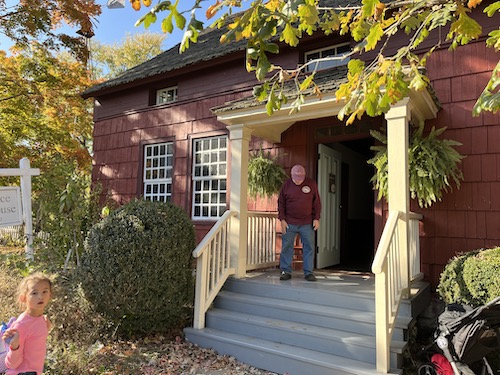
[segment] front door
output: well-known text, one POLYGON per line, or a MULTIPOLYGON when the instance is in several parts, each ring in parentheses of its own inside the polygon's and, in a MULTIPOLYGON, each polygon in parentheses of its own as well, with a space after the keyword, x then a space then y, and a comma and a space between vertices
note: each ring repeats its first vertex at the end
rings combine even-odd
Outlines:
POLYGON ((324 268, 335 265, 340 264, 340 228, 341 166, 341 153, 319 143, 318 152, 319 156, 318 167, 318 187, 322 205, 320 225, 317 235, 317 243, 316 268, 324 268))

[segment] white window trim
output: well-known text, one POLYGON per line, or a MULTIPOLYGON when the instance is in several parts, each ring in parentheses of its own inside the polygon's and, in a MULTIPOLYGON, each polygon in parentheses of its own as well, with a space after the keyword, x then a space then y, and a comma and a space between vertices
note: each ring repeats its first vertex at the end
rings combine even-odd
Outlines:
POLYGON ((178 86, 170 86, 172 87, 168 87, 160 89, 156 91, 156 100, 155 104, 158 105, 170 103, 177 101, 178 91, 178 86), (171 100, 165 101, 161 101, 162 95, 163 92, 167 92, 172 90, 173 94, 172 97, 174 98, 171 100))
POLYGON ((216 221, 227 209, 227 197, 228 139, 227 135, 221 135, 209 137, 193 139, 193 149, 192 176, 193 182, 192 205, 192 212, 191 216, 193 221, 210 220, 216 221), (206 141, 210 142, 210 147, 199 151, 196 150, 196 143, 206 141), (221 139, 225 139, 225 146, 221 148, 212 148, 212 141, 219 138, 219 145, 221 139), (196 167, 200 167, 201 171, 207 170, 208 175, 198 175, 196 167), (212 215, 212 209, 217 210, 218 216, 212 215), (225 198, 225 202, 218 201, 223 194, 225 198), (220 159, 221 151, 224 151, 224 160, 220 159), (221 183, 225 184, 225 190, 220 187, 221 183), (213 189, 214 182, 218 186, 217 189, 213 189), (200 162, 196 162, 198 154, 200 157, 200 162), (203 209, 206 209, 208 214, 203 214, 203 209), (196 212, 199 207, 200 214, 196 215, 196 212), (220 173, 221 169, 225 169, 225 173, 220 173), (201 184, 201 190, 196 186, 201 184), (215 196, 216 202, 211 201, 215 196))
POLYGON ((172 177, 166 177, 169 173, 166 172, 170 170, 170 176, 172 175, 173 163, 173 142, 161 142, 163 143, 148 144, 144 145, 143 152, 143 198, 147 200, 168 202, 166 201, 171 201, 172 191, 172 177), (155 147, 160 147, 165 146, 165 154, 161 155, 160 154, 148 156, 148 149, 152 149, 155 147), (155 184, 159 191, 147 193, 148 186, 150 185, 153 191, 155 184), (165 185, 165 193, 160 193, 160 185, 165 185), (163 157, 165 160, 165 165, 161 165, 160 161, 163 157), (168 153, 169 145, 172 149, 172 153, 168 153), (157 177, 162 171, 163 169, 163 177, 157 177), (168 163, 169 155, 172 162, 168 163), (155 160, 159 161, 155 164, 155 160), (156 173, 156 177, 153 177, 156 173), (150 162, 148 166, 148 161, 150 162))
MULTIPOLYGON (((309 62, 306 68, 306 71, 309 72, 316 70, 328 69, 330 68, 347 65, 350 59, 347 57, 344 59, 338 59, 338 57, 341 57, 345 54, 336 54, 332 56, 322 57, 321 55, 319 59, 326 59, 322 61, 318 60, 317 62, 309 62), (321 67, 322 63, 328 65, 325 67, 321 67), (328 60, 328 57, 332 57, 332 59, 328 60)), ((308 51, 304 53, 304 60, 306 65, 308 62, 308 56, 317 53, 321 54, 322 52, 333 49, 337 49, 341 47, 350 46, 350 42, 340 43, 341 44, 332 45, 318 49, 308 51)))

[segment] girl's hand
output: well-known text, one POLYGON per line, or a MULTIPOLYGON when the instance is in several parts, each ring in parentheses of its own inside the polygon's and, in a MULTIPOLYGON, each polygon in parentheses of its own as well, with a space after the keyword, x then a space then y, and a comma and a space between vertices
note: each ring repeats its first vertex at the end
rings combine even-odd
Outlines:
POLYGON ((20 342, 19 344, 20 339, 18 330, 10 328, 5 331, 5 332, 2 337, 6 342, 9 338, 10 340, 10 347, 12 350, 16 350, 19 348, 20 342))

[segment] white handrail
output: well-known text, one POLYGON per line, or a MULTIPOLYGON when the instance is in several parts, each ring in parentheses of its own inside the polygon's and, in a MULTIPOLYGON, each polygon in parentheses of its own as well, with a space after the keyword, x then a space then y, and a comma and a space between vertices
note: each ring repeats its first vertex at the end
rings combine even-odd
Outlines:
POLYGON ((197 258, 195 300, 194 311, 194 320, 193 327, 197 329, 204 329, 205 321, 205 314, 226 280, 229 276, 235 274, 235 269, 231 267, 229 240, 231 218, 237 215, 237 211, 226 211, 223 215, 211 229, 193 252, 193 256, 197 258))
POLYGON ((410 279, 415 280, 420 274, 419 221, 423 215, 413 213, 409 213, 408 218, 400 211, 391 211, 383 231, 372 266, 372 271, 375 275, 376 331, 376 364, 378 372, 387 373, 390 368, 390 345, 396 319, 401 301, 408 286, 410 280, 405 280, 405 269, 410 269, 410 279), (400 236, 398 222, 409 220, 409 243, 405 247, 401 248, 400 236), (403 259, 407 259, 408 264, 403 264, 403 259), (406 251, 409 256, 404 256, 406 251))
POLYGON ((390 368, 390 344, 400 299, 402 294, 401 266, 399 256, 398 221, 401 213, 398 211, 391 211, 383 231, 372 266, 372 271, 375 275, 375 297, 376 319, 376 363, 377 371, 387 373, 390 368))

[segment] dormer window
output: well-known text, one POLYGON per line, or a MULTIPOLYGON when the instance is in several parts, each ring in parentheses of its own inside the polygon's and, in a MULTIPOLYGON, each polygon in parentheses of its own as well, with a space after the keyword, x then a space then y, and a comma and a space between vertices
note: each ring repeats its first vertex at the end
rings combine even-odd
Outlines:
POLYGON ((322 59, 330 57, 334 57, 337 59, 319 61, 312 63, 307 66, 306 71, 309 72, 316 70, 320 70, 327 69, 335 67, 347 65, 349 61, 349 57, 345 56, 351 52, 350 43, 345 43, 316 50, 305 52, 305 63, 315 60, 322 59))
POLYGON ((164 88, 156 91, 156 104, 162 104, 175 102, 177 99, 177 90, 178 90, 177 86, 171 86, 173 87, 164 88))

